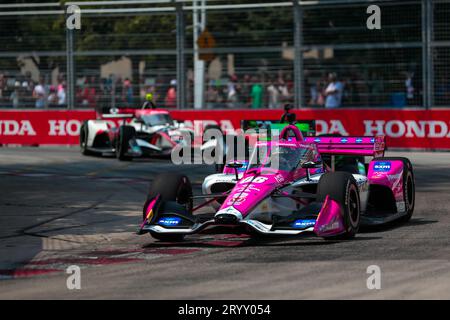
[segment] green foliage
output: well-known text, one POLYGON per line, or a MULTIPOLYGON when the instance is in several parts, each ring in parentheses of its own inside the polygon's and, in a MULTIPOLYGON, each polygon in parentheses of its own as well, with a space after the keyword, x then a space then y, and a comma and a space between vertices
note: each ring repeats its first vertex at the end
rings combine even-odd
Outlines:
MULTIPOLYGON (((82 15, 82 29, 75 32, 75 50, 79 52, 88 51, 115 50, 131 50, 176 49, 176 20, 175 13, 171 13, 107 15, 82 15)), ((288 30, 275 39, 278 44, 282 41, 291 41, 292 13, 290 9, 268 8, 254 10, 230 10, 229 12, 217 11, 208 12, 208 29, 216 38, 218 47, 261 44, 268 44, 268 34, 275 29, 288 30)), ((65 51, 66 45, 65 15, 54 16, 33 16, 9 17, 5 19, 0 19, 0 25, 2 46, 1 52, 65 51)), ((76 61, 79 66, 86 65, 98 65, 121 57, 117 56, 77 56, 76 61)), ((56 57, 48 56, 36 61, 40 69, 45 69, 49 70, 57 65, 64 66, 66 57, 56 57)), ((192 12, 185 12, 186 29, 186 43, 188 47, 192 44, 192 12)), ((141 59, 151 62, 158 58, 152 56, 141 56, 130 57, 134 60, 141 59)), ((27 3, 40 2, 22 0, 17 2, 27 3)), ((248 1, 240 0, 232 3, 248 3, 248 1)), ((67 1, 60 1, 62 9, 67 1)), ((167 6, 167 4, 155 4, 154 6, 167 6)), ((149 5, 140 5, 145 8, 149 5)))

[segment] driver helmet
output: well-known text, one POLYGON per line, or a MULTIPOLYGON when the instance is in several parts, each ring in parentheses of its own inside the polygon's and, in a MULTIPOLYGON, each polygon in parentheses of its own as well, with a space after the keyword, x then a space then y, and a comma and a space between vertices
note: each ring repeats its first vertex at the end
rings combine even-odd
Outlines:
POLYGON ((151 93, 147 93, 146 96, 146 101, 152 102, 153 100, 153 94, 151 93))

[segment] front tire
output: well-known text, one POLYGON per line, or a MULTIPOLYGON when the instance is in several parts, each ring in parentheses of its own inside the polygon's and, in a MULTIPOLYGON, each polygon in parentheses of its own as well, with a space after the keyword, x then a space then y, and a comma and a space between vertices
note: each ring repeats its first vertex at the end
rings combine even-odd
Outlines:
POLYGON ((93 154, 88 148, 87 144, 89 135, 88 126, 88 121, 85 121, 82 125, 80 129, 79 139, 80 149, 81 154, 87 156, 87 155, 91 155, 93 154))
POLYGON ((130 146, 129 145, 129 141, 135 137, 136 133, 135 128, 130 126, 122 126, 119 128, 119 132, 117 140, 116 149, 116 157, 121 161, 131 161, 133 157, 126 155, 126 154, 130 146))
POLYGON ((352 175, 352 174, 345 172, 331 172, 322 175, 319 181, 317 191, 317 201, 324 201, 327 196, 340 204, 342 208, 345 231, 343 234, 337 236, 327 237, 325 239, 335 240, 336 239, 349 239, 354 238, 359 229, 360 223, 360 201, 358 187, 356 181, 352 175))
MULTIPOLYGON (((165 173, 157 175, 150 188, 147 199, 146 205, 144 206, 143 217, 145 220, 145 215, 148 204, 152 198, 158 195, 160 196, 163 202, 175 202, 186 208, 187 212, 192 213, 192 209, 193 205, 192 200, 192 186, 187 176, 174 173, 165 173)), ((161 234, 151 233, 152 237, 162 241, 182 241, 185 235, 175 234, 161 234)))

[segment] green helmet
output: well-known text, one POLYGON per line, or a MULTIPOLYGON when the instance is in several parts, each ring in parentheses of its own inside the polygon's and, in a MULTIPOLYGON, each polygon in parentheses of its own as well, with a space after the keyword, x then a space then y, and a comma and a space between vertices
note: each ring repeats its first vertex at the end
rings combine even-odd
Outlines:
POLYGON ((146 101, 152 102, 153 100, 153 94, 152 93, 148 93, 147 95, 146 93, 146 101))

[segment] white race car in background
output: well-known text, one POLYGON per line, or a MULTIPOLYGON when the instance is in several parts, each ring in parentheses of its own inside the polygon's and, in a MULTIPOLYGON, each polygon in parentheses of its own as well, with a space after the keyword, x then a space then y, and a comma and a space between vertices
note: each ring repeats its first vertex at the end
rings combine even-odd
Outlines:
POLYGON ((183 137, 190 135, 193 142, 194 132, 192 128, 188 127, 183 124, 173 120, 168 111, 159 109, 125 109, 124 113, 117 111, 107 115, 103 115, 102 120, 89 120, 83 123, 80 130, 80 147, 82 155, 94 155, 115 154, 120 161, 130 160, 135 157, 167 156, 171 154, 172 149, 177 145, 186 143, 183 137))

